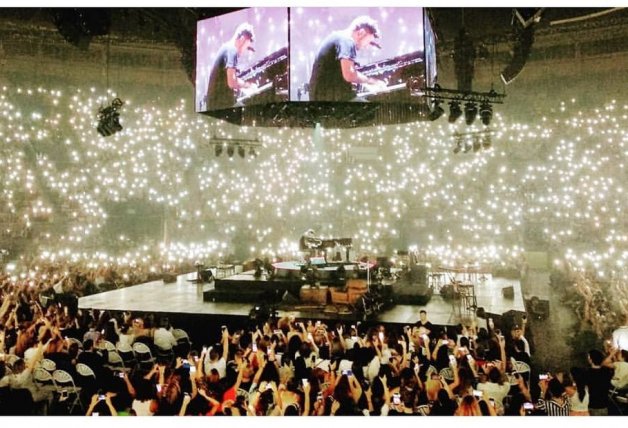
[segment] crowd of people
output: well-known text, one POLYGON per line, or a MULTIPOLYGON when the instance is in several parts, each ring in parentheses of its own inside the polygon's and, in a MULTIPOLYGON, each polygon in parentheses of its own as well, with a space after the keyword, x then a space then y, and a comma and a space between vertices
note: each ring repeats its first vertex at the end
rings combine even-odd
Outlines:
POLYGON ((610 392, 628 387, 628 350, 615 348, 589 351, 589 368, 574 367, 551 373, 537 373, 531 369, 530 347, 525 335, 527 319, 523 317, 510 331, 500 331, 490 318, 484 327, 474 323, 443 328, 430 323, 424 310, 415 325, 326 323, 319 320, 302 320, 288 317, 240 326, 207 325, 208 336, 190 339, 189 335, 158 314, 79 310, 75 305, 52 301, 42 305, 34 287, 3 281, 0 320, 0 409, 5 415, 22 410, 30 414, 115 415, 202 415, 247 416, 414 415, 483 416, 518 415, 604 415, 616 403, 608 399, 610 392), (76 403, 72 395, 40 380, 42 371, 66 371, 80 389, 76 403))
POLYGON ((554 280, 560 291, 562 303, 573 309, 579 321, 576 331, 592 331, 597 338, 608 337, 623 321, 625 316, 628 312, 628 289, 624 280, 620 277, 611 278, 607 280, 603 280, 591 272, 574 269, 563 271, 555 271, 554 280))
POLYGON ((492 146, 476 150, 473 143, 462 153, 452 154, 454 125, 438 122, 346 130, 256 129, 209 125, 205 118, 190 115, 184 102, 166 110, 142 105, 121 112, 124 131, 103 139, 91 126, 98 106, 114 96, 78 89, 73 92, 3 86, 0 90, 0 143, 0 184, 1 343, 0 382, 3 401, 26 388, 37 412, 58 410, 59 399, 50 388, 40 387, 32 378, 44 359, 52 360, 78 380, 76 364, 86 364, 95 373, 97 389, 81 388, 85 414, 323 414, 601 414, 609 406, 607 390, 625 387, 626 350, 589 351, 590 368, 570 368, 541 379, 512 362, 531 363, 523 328, 502 334, 494 327, 465 326, 454 330, 418 325, 403 329, 389 324, 375 328, 281 319, 245 331, 226 325, 219 344, 189 349, 169 337, 167 323, 146 315, 82 313, 77 308, 76 297, 196 269, 195 260, 219 260, 244 244, 246 256, 289 257, 298 252, 297 231, 309 226, 312 218, 322 219, 317 231, 324 236, 352 236, 357 254, 388 254, 401 243, 411 245, 416 238, 429 256, 451 267, 462 260, 501 264, 521 259, 526 247, 547 248, 573 284, 568 302, 597 336, 607 338, 628 311, 627 279, 628 239, 623 213, 628 208, 622 179, 625 175, 626 107, 615 102, 579 113, 575 104, 564 103, 530 126, 495 114, 492 146), (163 226, 183 241, 155 251, 140 240, 122 256, 82 252, 112 240, 127 243, 125 236, 103 236, 112 219, 112 207, 131 202, 160 208, 163 226), (171 359, 164 357, 154 365, 136 364, 121 373, 110 368, 108 343, 128 345, 144 342, 156 353, 163 340, 176 347, 171 359), (205 153, 204 143, 213 138, 251 140, 254 133, 261 143, 256 157, 242 159, 205 153), (19 241, 29 243, 30 260, 19 261, 19 241))
POLYGON ((139 247, 146 243, 134 235, 131 239, 122 224, 131 219, 134 204, 149 213, 138 223, 160 226, 161 216, 166 220, 168 232, 183 242, 200 242, 217 258, 233 250, 236 240, 244 245, 244 257, 286 255, 298 250, 298 233, 319 218, 318 233, 325 236, 351 236, 356 252, 385 253, 419 243, 445 260, 472 255, 480 262, 499 262, 523 253, 527 245, 552 247, 555 258, 564 259, 569 249, 590 251, 591 257, 578 256, 578 268, 591 268, 608 278, 627 261, 625 225, 621 216, 627 204, 620 178, 625 175, 625 106, 611 99, 606 106, 579 111, 577 102, 560 104, 535 124, 520 123, 500 113, 492 120, 493 138, 491 149, 452 154, 452 125, 439 121, 346 130, 258 129, 209 124, 205 118, 189 112, 184 102, 165 108, 141 105, 141 100, 127 99, 121 117, 125 130, 103 139, 91 126, 98 107, 115 96, 82 89, 71 91, 6 86, 1 88, 2 130, 3 154, 0 160, 0 224, 0 238, 37 240, 36 254, 81 253, 85 247, 103 249, 102 243, 114 240, 139 247), (256 157, 216 157, 206 142, 214 138, 261 141, 256 157), (422 215, 410 225, 405 219, 418 211, 422 215), (121 205, 132 208, 128 211, 115 211, 121 205), (120 236, 111 231, 115 223, 120 236))

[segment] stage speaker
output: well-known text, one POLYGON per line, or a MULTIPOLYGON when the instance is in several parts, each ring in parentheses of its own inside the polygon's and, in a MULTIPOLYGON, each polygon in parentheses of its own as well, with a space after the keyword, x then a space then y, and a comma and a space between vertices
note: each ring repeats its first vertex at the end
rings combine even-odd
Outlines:
POLYGON ((512 286, 507 286, 509 287, 504 287, 502 290, 502 294, 504 298, 510 299, 514 299, 514 287, 512 286))
POLYGON ((428 283, 428 274, 427 276, 428 271, 426 265, 411 265, 410 270, 410 278, 411 282, 420 284, 424 285, 428 283))
POLYGON ((511 83, 521 72, 530 54, 532 46, 534 42, 534 26, 530 26, 526 28, 516 25, 515 28, 515 35, 512 50, 513 54, 510 62, 499 75, 506 86, 511 83))

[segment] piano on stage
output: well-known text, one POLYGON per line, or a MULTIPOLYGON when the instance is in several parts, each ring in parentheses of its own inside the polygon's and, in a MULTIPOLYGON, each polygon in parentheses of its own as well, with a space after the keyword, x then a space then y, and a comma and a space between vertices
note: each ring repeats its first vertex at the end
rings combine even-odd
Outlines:
MULTIPOLYGON (((349 252, 352 247, 352 238, 335 238, 331 239, 322 240, 319 248, 326 252, 333 251, 337 247, 343 247, 345 251, 345 260, 349 262, 349 252)), ((335 260, 337 255, 332 253, 330 259, 334 259, 334 261, 342 261, 340 260, 335 260)))
POLYGON ((372 89, 367 85, 357 85, 356 97, 354 101, 387 102, 391 102, 416 101, 416 97, 422 95, 421 89, 425 86, 425 69, 423 57, 423 52, 417 51, 393 58, 380 61, 362 66, 357 66, 356 70, 367 76, 387 82, 387 87, 382 89, 376 90, 372 89))
POLYGON ((286 47, 272 53, 245 70, 238 72, 237 77, 247 81, 252 81, 256 83, 258 87, 255 91, 240 91, 237 100, 237 105, 241 106, 249 104, 283 102, 288 101, 288 48, 286 47))

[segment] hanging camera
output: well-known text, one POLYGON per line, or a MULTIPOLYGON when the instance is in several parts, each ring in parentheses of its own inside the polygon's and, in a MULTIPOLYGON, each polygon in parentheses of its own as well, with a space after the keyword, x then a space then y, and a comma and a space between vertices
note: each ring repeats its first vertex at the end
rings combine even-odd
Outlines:
POLYGON ((99 122, 97 128, 98 133, 104 137, 112 135, 122 130, 123 128, 119 121, 119 110, 124 103, 120 98, 116 98, 112 101, 110 106, 99 108, 98 117, 99 122))

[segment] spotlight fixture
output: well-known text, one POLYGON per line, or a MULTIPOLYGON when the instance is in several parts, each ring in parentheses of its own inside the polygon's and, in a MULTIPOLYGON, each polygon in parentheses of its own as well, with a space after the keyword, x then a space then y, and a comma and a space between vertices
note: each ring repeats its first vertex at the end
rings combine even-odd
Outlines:
POLYGON ((480 112, 479 112, 482 123, 487 126, 490 125, 493 113, 491 104, 487 101, 484 101, 480 106, 480 112))
POLYGON ((472 125, 477 115, 478 111, 477 105, 473 102, 468 102, 466 103, 465 104, 465 121, 467 125, 472 125))
POLYGON ((438 119, 444 114, 444 110, 441 106, 441 100, 435 99, 434 99, 433 103, 433 107, 428 117, 430 121, 433 121, 438 119))
POLYGON ((460 116, 462 115, 462 111, 460 106, 460 102, 456 101, 450 101, 449 106, 450 112, 448 120, 449 123, 455 123, 460 116))
POLYGON ((98 117, 99 122, 97 126, 97 131, 101 136, 106 137, 114 134, 122 130, 123 128, 119 121, 119 113, 118 111, 124 103, 120 98, 115 98, 112 102, 110 106, 103 108, 104 107, 99 108, 98 117))
POLYGON ((242 158, 246 158, 247 151, 249 152, 249 156, 253 157, 257 157, 257 148, 262 147, 262 143, 257 139, 221 138, 214 135, 214 136, 210 138, 210 145, 214 146, 216 156, 220 156, 225 150, 229 158, 233 158, 236 152, 242 158))

